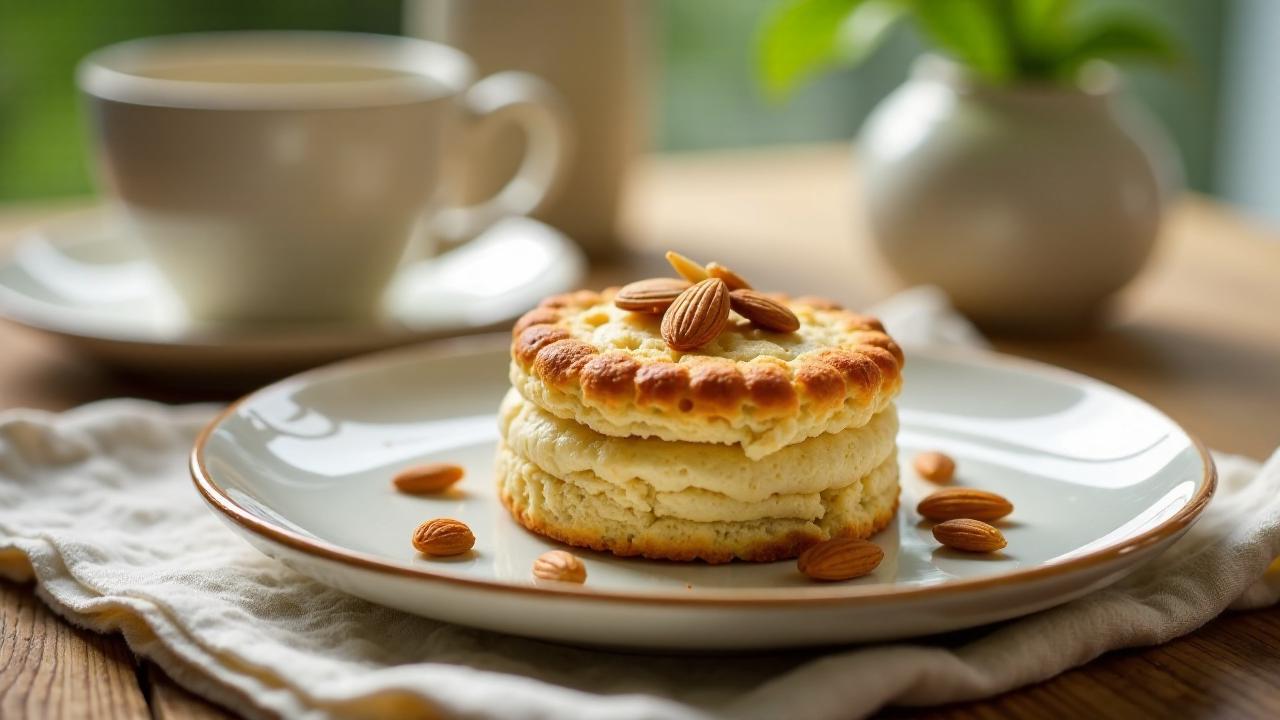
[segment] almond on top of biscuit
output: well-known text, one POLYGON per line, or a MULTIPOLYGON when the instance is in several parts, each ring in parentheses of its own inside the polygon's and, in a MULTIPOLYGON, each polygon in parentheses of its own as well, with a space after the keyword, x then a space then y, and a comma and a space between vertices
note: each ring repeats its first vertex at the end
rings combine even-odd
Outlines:
POLYGON ((681 293, 663 315, 660 330, 663 338, 671 348, 681 351, 693 351, 713 341, 727 327, 730 311, 730 297, 728 289, 724 282, 716 278, 709 278, 695 284, 681 293))
POLYGON ((682 277, 692 283, 700 282, 710 277, 705 267, 701 264, 675 251, 667 251, 664 256, 674 270, 682 277))
POLYGON ((730 307, 758 328, 771 332, 784 333, 792 333, 800 328, 800 320, 788 307, 767 295, 748 289, 737 289, 730 292, 730 307))
POLYGON ((663 314, 682 292, 691 286, 690 281, 673 278, 651 278, 630 283, 618 290, 614 297, 615 306, 626 311, 650 314, 663 314))
POLYGON ((729 268, 717 262, 711 262, 706 265, 706 271, 710 277, 718 278, 724 281, 731 291, 736 290, 744 289, 748 290, 752 289, 751 285, 740 275, 729 268))
POLYGON ((801 324, 797 316, 784 302, 765 293, 756 292, 745 278, 721 263, 713 262, 703 265, 671 249, 664 254, 669 264, 682 278, 652 278, 633 282, 616 291, 613 297, 614 306, 629 312, 662 316, 662 335, 670 348, 684 352, 691 352, 709 343, 728 326, 729 307, 757 328, 774 333, 791 333, 797 331, 801 324), (728 304, 724 312, 720 312, 721 294, 728 304))

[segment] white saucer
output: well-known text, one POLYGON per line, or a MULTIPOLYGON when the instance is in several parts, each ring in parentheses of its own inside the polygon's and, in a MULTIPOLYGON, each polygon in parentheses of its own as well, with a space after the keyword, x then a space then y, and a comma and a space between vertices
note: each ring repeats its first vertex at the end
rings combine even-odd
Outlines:
POLYGON ((895 523, 874 538, 886 555, 874 574, 847 583, 816 584, 799 575, 794 562, 711 566, 624 559, 575 549, 589 567, 586 586, 533 583, 529 570, 535 557, 558 544, 525 531, 512 521, 496 496, 492 465, 496 436, 495 410, 508 385, 506 339, 455 341, 449 348, 413 348, 344 362, 268 386, 233 405, 203 433, 192 455, 192 470, 199 492, 227 524, 266 554, 325 584, 409 612, 509 633, 593 645, 720 650, 885 640, 954 630, 1012 618, 1064 602, 1113 583, 1165 549, 1191 525, 1213 493, 1216 475, 1207 453, 1177 425, 1147 404, 1108 385, 1049 366, 973 351, 909 353, 900 403, 903 493, 895 523), (911 472, 910 458, 921 449, 940 449, 959 459, 956 484, 990 489, 1011 498, 1016 512, 1001 524, 1009 547, 995 555, 970 555, 940 548, 913 508, 932 487, 911 472), (443 497, 412 497, 394 493, 388 481, 398 469, 427 459, 462 463, 468 473, 455 492, 443 497), (419 522, 444 515, 470 524, 478 540, 473 552, 448 561, 416 555, 409 540, 419 522))
POLYGON ((0 262, 0 316, 61 337, 108 364, 151 373, 230 376, 281 373, 364 352, 421 340, 481 332, 506 325, 545 296, 579 286, 587 263, 580 249, 559 232, 535 220, 521 217, 503 220, 472 241, 433 260, 406 264, 388 289, 386 317, 380 322, 362 326, 297 325, 254 329, 199 324, 190 318, 135 240, 120 232, 107 209, 73 214, 31 230, 18 241, 10 257, 0 262))

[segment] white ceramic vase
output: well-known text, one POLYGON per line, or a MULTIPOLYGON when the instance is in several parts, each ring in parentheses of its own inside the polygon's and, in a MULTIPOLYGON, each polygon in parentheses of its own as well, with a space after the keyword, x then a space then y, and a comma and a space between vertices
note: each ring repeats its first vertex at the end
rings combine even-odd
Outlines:
POLYGON ((910 79, 879 105, 866 123, 858 145, 871 230, 881 254, 906 283, 940 285, 963 313, 989 328, 1049 332, 1076 327, 1096 317, 1108 299, 1138 273, 1155 241, 1164 200, 1180 180, 1166 140, 1154 125, 1116 102, 1114 75, 1105 73, 1086 87, 1023 86, 993 87, 972 81, 955 66, 937 58, 923 58, 910 79))

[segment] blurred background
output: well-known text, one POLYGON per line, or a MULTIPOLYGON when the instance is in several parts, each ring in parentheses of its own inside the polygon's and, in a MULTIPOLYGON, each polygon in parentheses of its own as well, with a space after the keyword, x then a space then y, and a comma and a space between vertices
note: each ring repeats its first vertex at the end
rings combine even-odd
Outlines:
MULTIPOLYGON (((134 37, 205 30, 294 28, 431 35, 436 0, 278 0, 266 3, 251 0, 59 0, 54 2, 0 0, 0 201, 88 194, 93 189, 73 78, 75 62, 95 48, 134 37)), ((765 101, 757 86, 752 53, 761 15, 774 4, 771 0, 636 0, 628 17, 641 52, 644 87, 639 137, 651 149, 674 152, 800 142, 845 141, 853 135, 875 104, 904 80, 922 44, 908 23, 894 30, 883 49, 858 68, 826 74, 782 104, 765 101)), ((1218 196, 1269 222, 1280 224, 1280 156, 1280 98, 1273 69, 1280 66, 1280 3, 1273 0, 1104 0, 1106 6, 1134 6, 1157 16, 1182 43, 1189 58, 1174 72, 1136 69, 1126 74, 1130 87, 1168 129, 1179 151, 1191 189, 1218 196)), ((512 9, 528 3, 507 0, 512 9)))

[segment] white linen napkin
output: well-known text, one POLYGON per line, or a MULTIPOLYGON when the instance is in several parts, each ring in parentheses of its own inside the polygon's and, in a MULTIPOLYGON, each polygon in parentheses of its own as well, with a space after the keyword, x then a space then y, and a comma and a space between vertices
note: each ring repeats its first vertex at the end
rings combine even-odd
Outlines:
MULTIPOLYGON (((1115 586, 1063 606, 984 630, 948 638, 819 652, 805 651, 712 658, 629 655, 572 648, 459 627, 386 609, 323 587, 262 556, 222 526, 191 488, 184 461, 193 436, 213 411, 207 407, 176 408, 121 399, 94 404, 61 415, 19 410, 0 414, 0 576, 38 581, 38 594, 66 620, 101 632, 121 631, 134 651, 155 661, 183 686, 250 717, 337 718, 438 715, 483 718, 686 718, 729 717, 857 718, 890 704, 925 705, 980 698, 1045 679, 1112 649, 1160 643, 1194 630, 1228 608, 1257 608, 1280 601, 1280 484, 1280 451, 1265 464, 1219 454, 1220 488, 1199 522, 1165 554, 1115 586)), ((891 330, 908 346, 982 341, 936 291, 915 289, 878 308, 891 330)))

